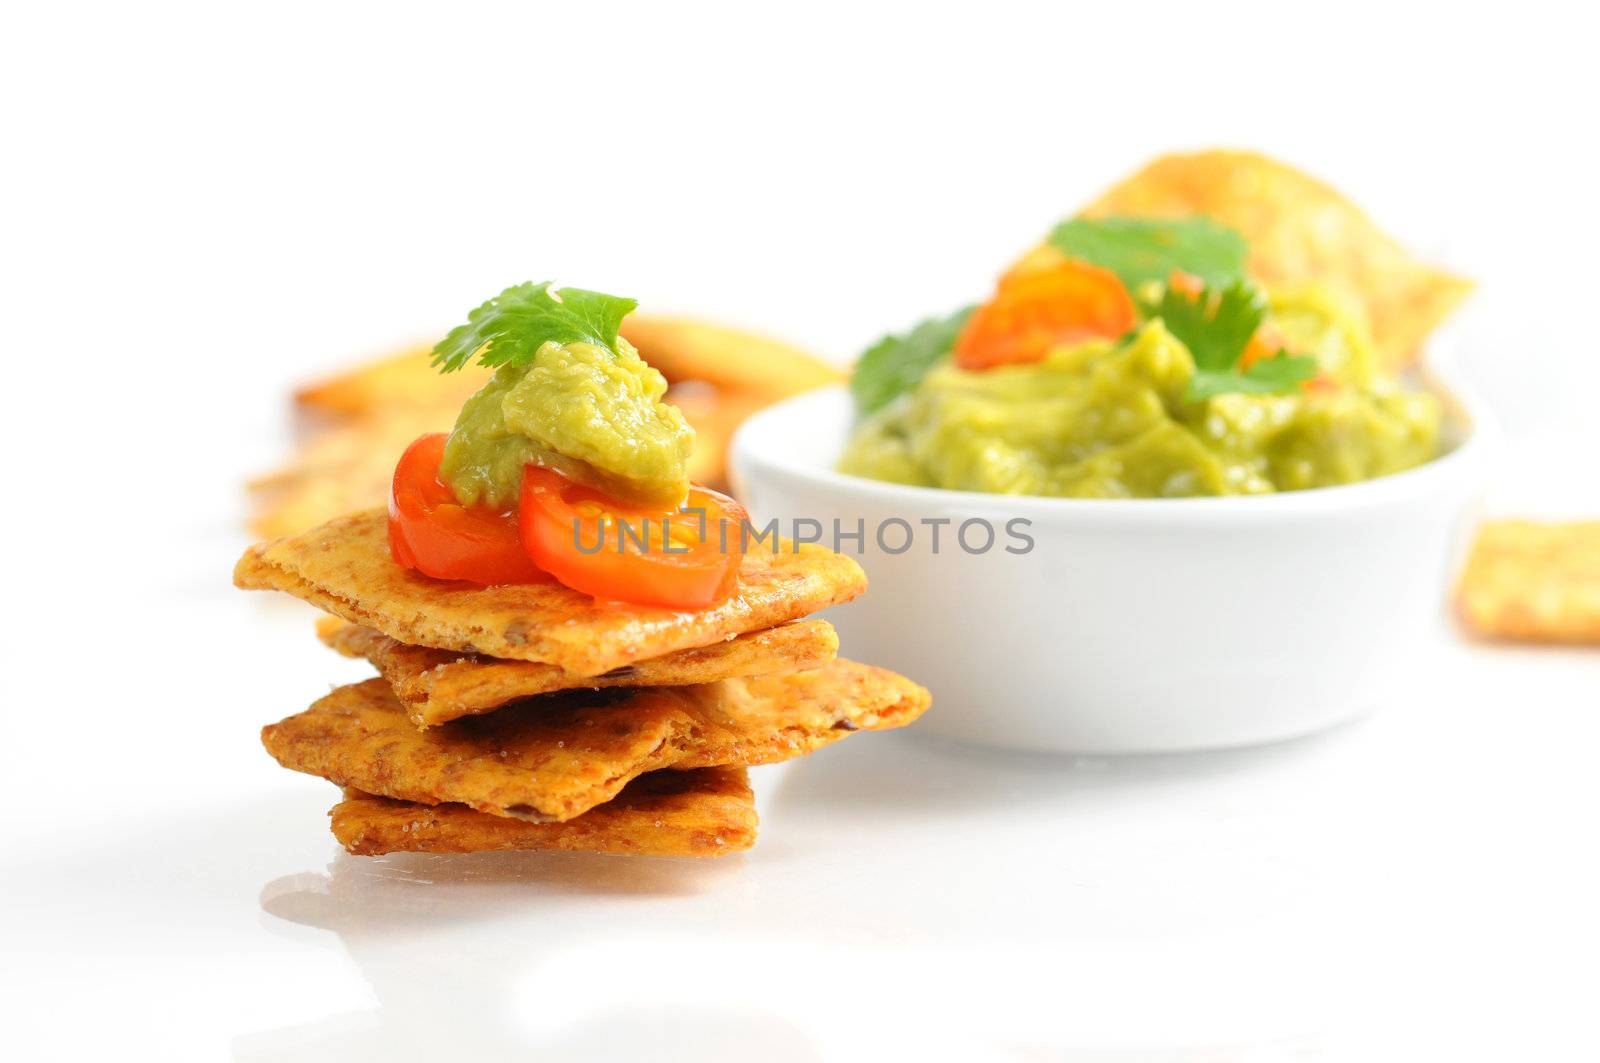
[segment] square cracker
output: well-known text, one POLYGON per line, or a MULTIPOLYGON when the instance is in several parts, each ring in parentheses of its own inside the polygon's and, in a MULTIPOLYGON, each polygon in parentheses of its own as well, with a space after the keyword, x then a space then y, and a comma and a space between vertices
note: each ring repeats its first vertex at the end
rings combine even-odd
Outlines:
POLYGON ((753 547, 744 559, 735 595, 721 605, 692 612, 602 602, 556 583, 487 587, 433 579, 394 563, 389 553, 386 511, 374 509, 336 519, 300 535, 253 545, 236 564, 234 582, 245 589, 281 589, 336 615, 407 644, 553 664, 574 675, 591 676, 679 650, 709 645, 735 635, 768 628, 858 596, 866 587, 866 578, 855 561, 814 544, 753 547))
POLYGON ((770 764, 804 755, 858 730, 888 729, 910 723, 928 707, 928 691, 892 672, 838 659, 815 671, 686 687, 567 691, 524 701, 490 714, 465 718, 426 731, 415 728, 387 683, 380 678, 338 688, 301 713, 262 729, 262 742, 281 765, 373 794, 425 804, 459 803, 489 814, 533 821, 568 820, 613 798, 629 780, 655 769, 770 764))
POLYGON ((330 811, 333 833, 349 853, 370 856, 399 851, 462 853, 499 850, 574 850, 641 855, 720 856, 750 848, 755 840, 757 816, 746 770, 726 767, 652 773, 633 780, 615 799, 571 820, 558 823, 531 823, 483 814, 461 805, 422 805, 346 790, 344 799, 330 811))
POLYGON ((629 665, 592 677, 575 676, 551 664, 507 660, 407 645, 372 630, 328 617, 318 624, 318 635, 327 645, 346 656, 367 658, 387 681, 413 722, 422 727, 433 726, 464 716, 485 713, 514 700, 571 688, 678 686, 708 683, 731 677, 785 674, 819 667, 834 659, 839 641, 830 623, 815 619, 795 621, 706 646, 681 651, 629 665))
POLYGON ((1457 605, 1466 624, 1484 635, 1511 640, 1577 644, 1600 644, 1600 522, 1548 523, 1508 520, 1487 522, 1481 527, 1458 586, 1457 605))

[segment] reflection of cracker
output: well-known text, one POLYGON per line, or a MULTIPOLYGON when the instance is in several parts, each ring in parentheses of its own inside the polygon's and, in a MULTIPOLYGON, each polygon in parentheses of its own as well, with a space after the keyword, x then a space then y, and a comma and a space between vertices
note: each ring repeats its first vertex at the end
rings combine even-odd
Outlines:
POLYGON ((282 765, 371 793, 427 804, 458 802, 482 812, 536 821, 568 819, 610 799, 630 778, 659 769, 772 763, 807 754, 854 731, 893 728, 912 722, 929 704, 927 691, 894 673, 839 659, 819 670, 782 676, 736 679, 701 686, 555 693, 424 731, 415 728, 383 679, 338 688, 304 712, 263 729, 263 744, 282 765))
POLYGON ((593 676, 625 665, 778 625, 855 597, 866 588, 865 576, 854 561, 815 544, 782 544, 775 556, 768 545, 749 544, 734 596, 717 607, 685 612, 601 602, 556 583, 485 587, 432 579, 395 564, 389 553, 386 512, 379 509, 341 517, 301 535, 252 546, 235 566, 234 584, 245 589, 279 589, 404 643, 519 660, 542 661, 577 675, 593 676))
POLYGON ((345 656, 364 657, 377 667, 417 726, 434 726, 459 717, 487 712, 512 700, 572 688, 679 686, 708 683, 731 677, 783 674, 820 667, 835 657, 838 637, 829 623, 815 619, 795 621, 728 640, 632 664, 598 676, 575 676, 551 665, 524 661, 510 661, 407 645, 366 628, 334 621, 332 626, 319 624, 319 638, 345 656))
POLYGON ((645 855, 718 856, 751 848, 755 840, 757 817, 746 773, 743 768, 708 768, 699 770, 658 772, 635 779, 612 801, 562 823, 532 823, 481 814, 461 805, 420 805, 347 790, 343 801, 330 811, 333 834, 348 851, 359 856, 401 851, 460 853, 487 851, 551 849, 645 855))
POLYGON ((1457 600, 1461 615, 1469 625, 1485 635, 1507 639, 1562 643, 1600 643, 1600 521, 1548 524, 1523 521, 1496 521, 1483 524, 1460 581, 1457 600))
POLYGON ((1471 290, 1471 282, 1421 263, 1377 228, 1363 212, 1327 185, 1282 163, 1249 152, 1209 151, 1194 154, 1163 156, 1111 189, 1085 211, 1085 215, 1179 216, 1204 214, 1238 230, 1250 244, 1249 271, 1269 289, 1324 284, 1365 308, 1376 346, 1386 365, 1394 368, 1414 358, 1423 340, 1471 290))

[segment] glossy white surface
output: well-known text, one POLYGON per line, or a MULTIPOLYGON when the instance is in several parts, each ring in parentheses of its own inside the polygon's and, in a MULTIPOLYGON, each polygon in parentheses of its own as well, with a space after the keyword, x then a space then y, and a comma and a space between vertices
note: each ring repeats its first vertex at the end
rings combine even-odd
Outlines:
POLYGON ((785 535, 815 537, 858 558, 872 583, 868 594, 829 613, 848 652, 918 678, 932 691, 939 711, 927 715, 921 729, 962 741, 1029 752, 1120 754, 1226 748, 1301 736, 1366 713, 1388 699, 1403 674, 1414 669, 1448 592, 1453 557, 1476 511, 1495 432, 1479 401, 1463 393, 1448 401, 1460 412, 1446 425, 1452 448, 1439 459, 1402 474, 1336 489, 1246 498, 1159 500, 1086 500, 1006 497, 877 483, 833 471, 854 419, 853 403, 843 387, 803 395, 759 413, 742 426, 732 446, 733 481, 758 525, 776 518, 785 535))
POLYGON ((10 5, 0 32, 6 166, 0 169, 0 415, 11 457, 0 525, 0 774, 7 796, 0 856, 0 1059, 329 1061, 930 1059, 1158 1063, 1593 1060, 1597 1058, 1599 654, 1467 647, 1445 630, 1377 715, 1316 738, 1254 751, 1132 760, 1018 757, 947 746, 918 734, 859 736, 801 763, 756 772, 764 828, 753 853, 715 865, 541 857, 365 862, 340 857, 325 824, 333 787, 279 770, 259 747, 256 729, 365 671, 315 644, 305 609, 230 589, 226 573, 246 541, 238 483, 288 446, 283 395, 294 380, 439 330, 506 282, 548 276, 765 328, 844 359, 887 329, 971 299, 1050 220, 1153 152, 1184 143, 1252 143, 1289 157, 1350 192, 1386 227, 1480 279, 1469 366, 1514 444, 1491 497, 1503 511, 1600 514, 1599 362, 1592 335, 1595 161, 1593 36, 1540 9, 1339 8, 1119 5, 962 9, 728 5, 430 7, 275 4, 10 5))
MULTIPOLYGON (((1599 1045, 1587 1023, 1600 877, 1588 827, 1600 790, 1592 760, 1600 735, 1595 654, 1461 648, 1442 633, 1412 678, 1373 718, 1314 738, 1251 751, 1124 759, 1018 756, 948 745, 918 734, 859 736, 796 764, 756 771, 763 835, 752 853, 711 864, 550 855, 361 859, 341 855, 325 828, 333 787, 275 769, 254 742, 255 727, 361 670, 312 644, 308 613, 226 590, 215 577, 236 543, 223 533, 193 540, 179 572, 197 589, 139 615, 144 624, 184 636, 157 659, 147 642, 110 650, 93 673, 68 682, 117 707, 88 735, 53 715, 11 722, 7 740, 40 753, 11 775, 13 786, 53 798, 8 826, 0 920, 9 978, 5 1041, 39 1048, 25 1058, 88 1058, 120 1046, 131 1058, 368 1061, 450 1058, 938 1059, 1209 1060, 1579 1058, 1599 1045)), ((23 703, 65 713, 59 680, 27 677, 23 703)))

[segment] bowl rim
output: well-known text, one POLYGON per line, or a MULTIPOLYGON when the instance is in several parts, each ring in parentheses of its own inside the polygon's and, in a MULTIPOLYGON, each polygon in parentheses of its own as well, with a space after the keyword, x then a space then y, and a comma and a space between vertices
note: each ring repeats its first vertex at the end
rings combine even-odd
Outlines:
POLYGON ((737 429, 730 447, 730 465, 737 479, 748 479, 747 469, 755 466, 793 481, 802 480, 852 498, 904 502, 910 507, 966 508, 992 511, 999 505, 1019 517, 1061 518, 1118 523, 1182 520, 1235 522, 1352 510, 1407 501, 1474 482, 1499 434, 1485 402, 1450 369, 1427 361, 1418 367, 1422 385, 1444 401, 1447 423, 1456 429, 1458 440, 1447 452, 1414 468, 1356 483, 1260 495, 1117 499, 1091 499, 989 493, 889 483, 839 472, 762 446, 759 441, 771 435, 771 425, 810 405, 850 403, 847 384, 835 384, 796 395, 753 414, 737 429))

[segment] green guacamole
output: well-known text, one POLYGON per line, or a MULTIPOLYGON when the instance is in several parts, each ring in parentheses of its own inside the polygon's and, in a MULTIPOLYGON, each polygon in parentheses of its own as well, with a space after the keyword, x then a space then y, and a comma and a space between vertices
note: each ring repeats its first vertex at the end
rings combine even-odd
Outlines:
POLYGON ((615 349, 584 342, 544 342, 527 366, 503 366, 463 407, 445 447, 439 473, 463 505, 483 504, 503 509, 516 505, 524 464, 542 465, 626 501, 671 506, 682 502, 688 490, 688 460, 695 434, 676 408, 661 402, 668 383, 625 339, 618 338, 615 349))
POLYGON ((1325 386, 1277 394, 1226 393, 1195 401, 1184 394, 1196 365, 1188 349, 1155 318, 1118 342, 1098 341, 1054 350, 1042 362, 970 372, 944 361, 930 369, 913 391, 866 418, 854 432, 838 468, 845 473, 896 483, 995 493, 1090 498, 1144 498, 1268 493, 1358 482, 1430 461, 1438 453, 1441 410, 1437 400, 1379 372, 1363 329, 1323 292, 1313 290, 1272 298, 1268 320, 1292 351, 1316 357, 1325 386))

